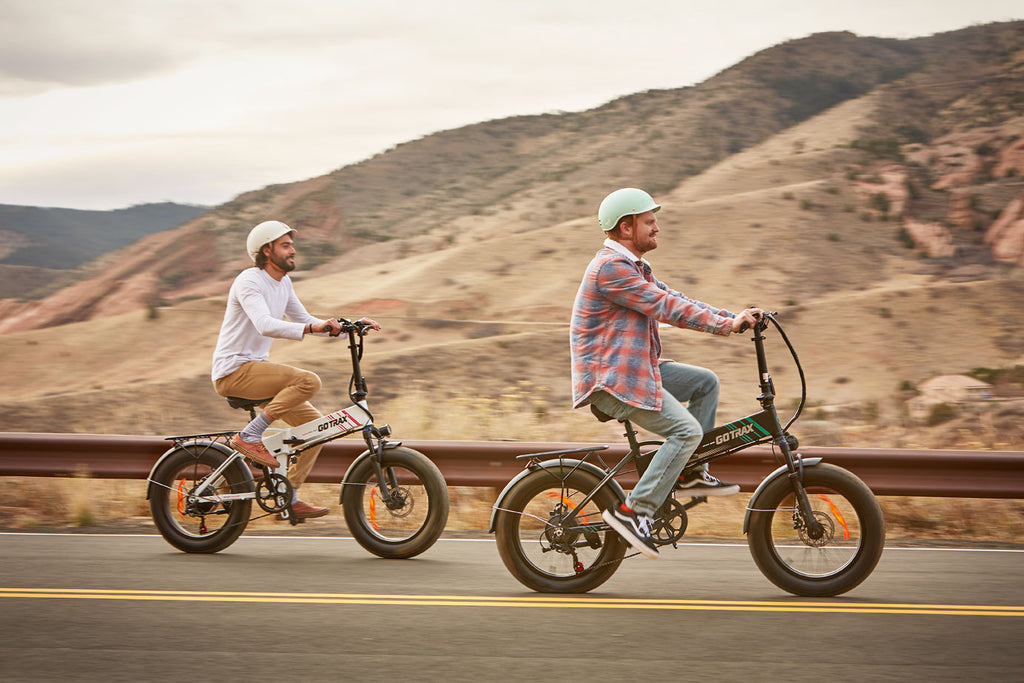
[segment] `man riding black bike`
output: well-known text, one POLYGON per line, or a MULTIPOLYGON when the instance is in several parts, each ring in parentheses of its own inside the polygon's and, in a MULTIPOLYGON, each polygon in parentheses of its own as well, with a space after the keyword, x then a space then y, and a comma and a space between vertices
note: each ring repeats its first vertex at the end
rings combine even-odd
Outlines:
POLYGON ((657 248, 658 223, 654 214, 661 208, 648 193, 636 188, 624 188, 611 193, 601 203, 597 217, 607 239, 587 268, 574 303, 570 330, 574 408, 589 404, 611 417, 628 420, 666 439, 621 507, 604 511, 603 519, 637 550, 653 560, 659 553, 651 537, 652 516, 676 486, 695 496, 720 496, 738 493, 739 486, 721 482, 703 469, 683 479, 680 474, 699 444, 704 431, 714 427, 719 393, 719 379, 709 370, 660 358, 659 322, 724 336, 740 330, 743 324, 753 324, 762 311, 753 307, 737 314, 688 298, 657 280, 643 255, 657 248))

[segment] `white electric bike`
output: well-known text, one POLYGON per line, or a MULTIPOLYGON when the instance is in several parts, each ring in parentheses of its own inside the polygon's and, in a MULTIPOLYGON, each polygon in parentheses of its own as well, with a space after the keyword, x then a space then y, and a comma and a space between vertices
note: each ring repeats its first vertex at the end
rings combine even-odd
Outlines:
MULTIPOLYGON (((167 437, 174 445, 160 457, 149 474, 147 496, 155 526, 172 546, 189 553, 215 553, 231 545, 246 529, 254 500, 265 515, 278 515, 294 524, 304 522, 292 514, 293 487, 287 476, 287 465, 302 451, 360 431, 368 448, 352 462, 342 481, 340 497, 346 523, 354 538, 369 552, 384 558, 410 558, 430 548, 444 530, 450 508, 446 483, 438 467, 424 454, 386 439, 392 434, 389 425, 376 426, 366 401, 367 387, 360 368, 365 334, 371 329, 367 324, 338 319, 349 339, 353 372, 348 390, 353 405, 301 425, 284 429, 268 429, 263 438, 264 446, 279 460, 276 468, 264 467, 257 482, 243 456, 227 444, 237 432, 228 431, 167 437)), ((256 407, 269 402, 270 398, 254 400, 228 397, 230 406, 247 410, 254 418, 256 407)))

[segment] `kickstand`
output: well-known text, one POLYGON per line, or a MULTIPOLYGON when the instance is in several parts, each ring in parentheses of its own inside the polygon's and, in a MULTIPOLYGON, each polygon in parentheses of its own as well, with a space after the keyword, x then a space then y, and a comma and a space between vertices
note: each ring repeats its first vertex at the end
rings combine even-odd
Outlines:
POLYGON ((292 509, 292 506, 290 502, 287 507, 279 513, 282 518, 288 520, 292 526, 304 523, 306 519, 302 518, 297 518, 292 509))

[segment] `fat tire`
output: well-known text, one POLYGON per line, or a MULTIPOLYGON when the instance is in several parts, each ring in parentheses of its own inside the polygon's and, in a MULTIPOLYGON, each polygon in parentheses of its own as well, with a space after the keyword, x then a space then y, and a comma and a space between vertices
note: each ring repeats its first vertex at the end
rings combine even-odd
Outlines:
MULTIPOLYGON (((149 500, 151 513, 155 525, 165 540, 177 549, 189 553, 215 553, 228 547, 243 533, 250 517, 251 499, 232 501, 225 523, 218 529, 207 535, 195 536, 184 533, 170 516, 172 508, 170 498, 175 482, 175 476, 193 465, 204 465, 213 470, 220 466, 227 457, 218 451, 205 448, 184 446, 171 453, 159 466, 151 479, 149 500)), ((251 485, 241 470, 241 465, 237 463, 223 472, 231 493, 239 493, 252 490, 251 485)))
POLYGON ((418 530, 409 538, 398 540, 384 538, 375 533, 365 516, 362 504, 362 496, 355 494, 372 479, 376 480, 376 470, 371 459, 367 458, 355 465, 353 470, 346 476, 344 486, 351 486, 353 494, 343 489, 342 501, 345 520, 351 534, 362 547, 373 554, 386 559, 407 559, 420 554, 432 547, 444 530, 449 512, 449 499, 447 485, 438 467, 423 453, 404 447, 397 447, 383 451, 381 465, 386 468, 391 466, 404 468, 415 474, 426 490, 428 508, 425 520, 418 530))
MULTIPOLYGON (((603 584, 616 572, 626 552, 626 546, 617 533, 610 529, 605 532, 603 547, 594 565, 573 576, 565 577, 553 576, 541 571, 530 562, 522 547, 519 526, 523 511, 528 503, 558 480, 564 480, 564 486, 587 494, 600 483, 599 479, 586 472, 566 466, 554 466, 537 470, 526 476, 512 488, 500 503, 501 508, 497 513, 495 525, 496 544, 501 558, 509 572, 523 585, 537 592, 552 593, 585 593, 603 584)), ((618 496, 606 486, 598 491, 593 501, 601 511, 620 503, 618 496)))
POLYGON ((768 485, 757 498, 748 504, 752 510, 748 534, 748 545, 754 561, 766 578, 778 587, 792 594, 805 597, 827 597, 839 595, 856 587, 870 575, 880 559, 885 539, 885 525, 882 510, 876 498, 868 486, 851 472, 834 465, 825 463, 804 469, 802 478, 804 488, 825 487, 846 498, 854 509, 858 519, 861 542, 852 560, 835 573, 825 577, 808 577, 792 569, 777 553, 772 540, 772 523, 780 503, 793 492, 789 477, 780 477, 768 485))

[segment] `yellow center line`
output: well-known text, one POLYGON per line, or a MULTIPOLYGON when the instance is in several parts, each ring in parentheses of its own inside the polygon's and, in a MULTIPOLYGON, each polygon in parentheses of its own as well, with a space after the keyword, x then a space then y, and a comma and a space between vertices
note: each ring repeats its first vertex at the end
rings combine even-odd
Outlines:
POLYGON ((746 601, 607 598, 594 597, 422 595, 216 591, 193 591, 51 588, 0 588, 0 598, 133 600, 138 601, 184 601, 384 605, 474 607, 534 607, 553 608, 690 610, 701 611, 794 612, 939 615, 1024 617, 1024 605, 976 605, 842 602, 838 601, 746 601))

